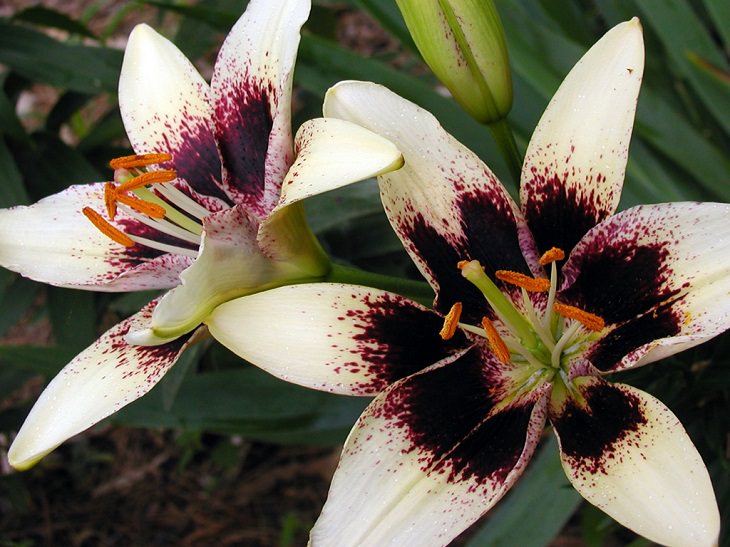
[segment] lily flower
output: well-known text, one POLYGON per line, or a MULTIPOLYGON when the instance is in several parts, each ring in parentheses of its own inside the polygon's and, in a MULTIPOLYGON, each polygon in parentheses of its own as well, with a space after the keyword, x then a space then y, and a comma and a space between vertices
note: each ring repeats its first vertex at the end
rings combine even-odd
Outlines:
MULTIPOLYGON (((36 403, 8 452, 10 463, 17 469, 28 468, 64 441, 148 392, 166 373, 187 345, 206 333, 201 321, 221 302, 284 284, 320 279, 330 271, 330 262, 306 223, 300 201, 307 192, 287 192, 281 183, 294 160, 291 129, 291 98, 292 76, 301 28, 310 11, 310 0, 252 0, 222 45, 210 87, 179 49, 144 23, 133 30, 126 48, 119 86, 120 111, 135 155, 112 160, 115 181, 75 186, 32 205, 0 211, 0 265, 29 277, 58 286, 101 291, 173 289, 112 329, 74 359, 52 381, 36 403)), ((335 120, 319 123, 320 133, 340 142, 371 143, 344 160, 364 178, 403 162, 394 144, 356 125, 335 120)))
POLYGON ((522 171, 520 207, 478 157, 445 132, 432 115, 381 86, 362 82, 342 82, 328 92, 323 114, 357 123, 391 139, 404 154, 404 168, 378 177, 385 211, 404 246, 436 292, 435 311, 393 293, 342 284, 312 284, 284 287, 225 303, 206 320, 212 334, 226 346, 258 366, 291 382, 343 394, 376 396, 349 434, 322 513, 311 533, 311 545, 445 545, 490 509, 520 477, 549 422, 558 439, 562 464, 569 481, 583 497, 622 524, 654 542, 677 546, 711 546, 718 540, 719 514, 708 472, 692 442, 674 414, 653 396, 628 385, 609 382, 604 376, 651 363, 712 338, 730 327, 730 205, 681 203, 639 206, 615 214, 624 177, 629 142, 644 64, 641 26, 636 18, 611 29, 573 68, 548 106, 530 142, 522 171), (297 349, 297 363, 287 360, 292 347, 297 349), (287 326, 274 329, 266 315, 287 326))

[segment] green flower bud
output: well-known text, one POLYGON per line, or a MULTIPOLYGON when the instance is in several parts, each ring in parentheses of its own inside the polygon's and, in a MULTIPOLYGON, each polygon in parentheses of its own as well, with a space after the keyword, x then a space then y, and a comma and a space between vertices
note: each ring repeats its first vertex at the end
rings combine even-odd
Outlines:
POLYGON ((396 0, 411 34, 424 59, 438 78, 449 90, 457 102, 473 117, 483 123, 492 123, 505 117, 512 106, 512 88, 507 50, 502 25, 492 0, 396 0))

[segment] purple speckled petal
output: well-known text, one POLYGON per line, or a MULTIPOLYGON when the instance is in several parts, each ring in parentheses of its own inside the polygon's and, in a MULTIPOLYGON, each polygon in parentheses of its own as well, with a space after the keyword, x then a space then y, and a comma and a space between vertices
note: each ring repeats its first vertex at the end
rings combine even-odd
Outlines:
POLYGON ((719 513, 709 476, 700 456, 679 421, 665 405, 645 392, 622 384, 609 384, 597 378, 576 379, 576 387, 583 398, 581 402, 554 396, 551 406, 550 417, 559 440, 563 468, 572 484, 581 495, 620 523, 652 541, 665 545, 680 547, 691 545, 709 546, 716 544, 720 526, 719 513))
POLYGON ((178 48, 147 25, 141 24, 132 31, 126 50, 119 83, 119 105, 127 133, 136 154, 167 152, 173 156, 173 161, 153 168, 175 168, 180 178, 175 185, 184 190, 187 185, 192 189, 189 194, 211 211, 218 210, 229 200, 220 187, 221 166, 214 136, 208 85, 178 48))
POLYGON ((730 204, 676 203, 635 207, 611 217, 591 230, 576 247, 563 269, 564 279, 558 298, 604 317, 608 328, 602 337, 586 350, 584 356, 600 371, 613 371, 649 363, 698 344, 726 330, 730 323, 730 204))
POLYGON ((217 139, 224 167, 224 189, 235 202, 245 204, 250 211, 262 218, 278 203, 281 183, 293 159, 291 125, 291 89, 294 62, 300 39, 300 28, 309 15, 310 0, 251 0, 244 14, 231 31, 220 51, 211 85, 215 108, 214 113, 217 139))
POLYGON ((550 386, 545 384, 500 406, 506 381, 500 363, 477 347, 453 362, 433 367, 397 382, 376 398, 365 411, 349 435, 324 508, 311 534, 312 545, 327 546, 390 545, 407 546, 445 545, 493 506, 519 477, 532 455, 543 429, 550 386))
POLYGON ((517 207, 502 185, 482 161, 445 131, 431 114, 379 85, 363 82, 343 82, 329 90, 324 107, 325 116, 340 118, 357 123, 391 140, 403 154, 406 163, 402 169, 379 177, 382 199, 387 215, 410 255, 437 292, 437 309, 445 314, 456 300, 464 303, 464 319, 469 322, 479 322, 481 317, 490 313, 483 295, 461 276, 456 263, 462 260, 479 259, 490 277, 498 268, 530 274, 540 271, 534 246, 517 207))
POLYGON ((279 288, 238 299, 219 306, 207 320, 210 332, 221 343, 240 356, 270 373, 287 381, 322 390, 354 395, 374 395, 395 381, 443 360, 453 360, 471 345, 460 330, 450 341, 443 341, 438 333, 443 324, 443 317, 409 300, 392 293, 352 285, 330 284, 305 284, 279 288))
POLYGON ((79 433, 147 393, 156 384, 175 362, 190 340, 191 334, 165 345, 156 347, 131 346, 125 342, 125 334, 130 330, 148 322, 156 301, 152 301, 136 315, 114 326, 68 364, 52 381, 41 395, 22 426, 8 453, 9 463, 20 470, 31 466, 67 439, 79 433))
MULTIPOLYGON (((20 206, 0 211, 0 265, 35 280, 58 286, 105 291, 126 291, 169 288, 179 284, 178 274, 193 262, 190 257, 166 253, 139 245, 127 248, 113 241, 99 231, 82 213, 82 207, 89 206, 102 214, 104 210, 103 184, 70 186, 66 191, 45 198, 32 206, 20 206)), ((162 234, 152 234, 150 228, 127 216, 120 210, 114 223, 118 228, 133 234, 163 240, 162 234)), ((184 243, 166 238, 165 243, 184 243)))
POLYGON ((569 73, 544 113, 530 141, 523 166, 520 197, 527 222, 542 253, 554 246, 563 249, 567 254, 588 230, 615 211, 620 197, 637 100, 643 72, 644 56, 641 26, 637 19, 616 26, 591 48, 569 73))

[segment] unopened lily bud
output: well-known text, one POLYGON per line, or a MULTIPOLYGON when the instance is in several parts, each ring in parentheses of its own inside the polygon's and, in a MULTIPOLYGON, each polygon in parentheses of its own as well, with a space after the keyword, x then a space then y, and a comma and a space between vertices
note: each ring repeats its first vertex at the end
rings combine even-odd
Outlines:
POLYGON ((438 78, 449 90, 457 102, 473 117, 483 123, 492 123, 505 117, 512 106, 512 88, 507 50, 502 25, 492 0, 396 0, 410 32, 422 56, 438 78))

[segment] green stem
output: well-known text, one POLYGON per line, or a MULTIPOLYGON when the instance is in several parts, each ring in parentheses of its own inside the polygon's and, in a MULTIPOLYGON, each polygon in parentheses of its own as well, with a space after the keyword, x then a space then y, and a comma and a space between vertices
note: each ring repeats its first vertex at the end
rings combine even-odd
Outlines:
POLYGON ((499 148, 501 153, 505 160, 515 183, 519 189, 519 187, 522 165, 522 159, 518 150, 514 136, 510 126, 506 119, 504 118, 488 125, 490 131, 499 148))
POLYGON ((412 299, 422 304, 431 307, 435 295, 428 283, 368 272, 339 264, 332 264, 332 268, 329 273, 322 281, 327 282, 354 284, 390 291, 412 299))

